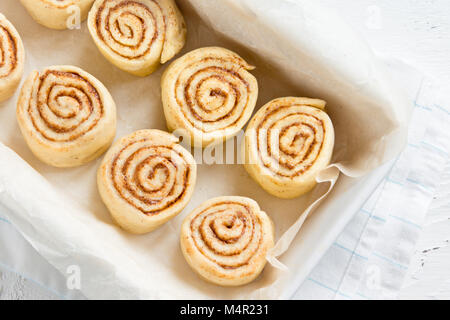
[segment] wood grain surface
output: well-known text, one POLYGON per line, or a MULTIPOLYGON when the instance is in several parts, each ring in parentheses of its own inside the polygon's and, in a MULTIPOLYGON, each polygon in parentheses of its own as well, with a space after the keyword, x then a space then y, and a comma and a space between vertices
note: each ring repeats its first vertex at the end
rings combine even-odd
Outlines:
MULTIPOLYGON (((446 88, 450 83, 450 1, 445 0, 320 0, 325 4, 341 14, 369 43, 376 52, 404 60, 429 76, 437 78, 446 88)), ((402 289, 399 294, 399 299, 450 299, 450 161, 428 212, 422 235, 417 246, 402 289)))

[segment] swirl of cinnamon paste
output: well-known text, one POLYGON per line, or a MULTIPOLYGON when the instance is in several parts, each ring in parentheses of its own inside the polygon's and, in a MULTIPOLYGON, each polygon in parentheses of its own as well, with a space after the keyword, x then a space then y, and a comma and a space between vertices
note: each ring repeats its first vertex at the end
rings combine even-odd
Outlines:
POLYGON ((210 282, 224 286, 234 286, 246 284, 254 280, 262 271, 266 263, 266 255, 268 251, 274 244, 274 233, 273 224, 269 217, 262 211, 254 200, 243 197, 232 196, 214 198, 205 202, 186 217, 182 225, 180 241, 183 254, 189 265, 201 276, 210 282))
POLYGON ((17 106, 17 117, 20 128, 27 143, 34 154, 43 161, 51 165, 59 167, 69 167, 81 165, 96 158, 108 148, 114 139, 116 127, 116 106, 110 94, 101 82, 86 72, 74 66, 53 66, 45 69, 41 72, 33 71, 23 85, 17 106))
POLYGON ((218 47, 206 47, 192 51, 173 62, 164 73, 161 81, 163 106, 167 124, 170 130, 184 130, 191 137, 191 144, 204 147, 209 144, 221 142, 237 134, 250 118, 256 103, 258 92, 258 86, 255 77, 247 71, 253 68, 234 52, 218 47))
POLYGON ((53 29, 61 30, 69 28, 77 28, 81 22, 85 20, 94 0, 20 0, 22 4, 33 18, 38 23, 46 27, 53 29))
POLYGON ((19 84, 23 73, 24 63, 24 48, 19 34, 12 24, 8 21, 4 15, 0 14, 0 102, 5 100, 12 96, 19 84))
POLYGON ((325 101, 316 99, 289 97, 275 99, 269 102, 260 109, 251 120, 247 128, 243 145, 244 163, 245 167, 254 180, 258 182, 266 191, 280 198, 292 198, 297 197, 311 190, 316 184, 316 175, 329 164, 332 154, 334 143, 334 129, 331 121, 325 110, 325 101))
POLYGON ((151 231, 175 216, 186 206, 192 195, 195 186, 196 176, 196 164, 191 154, 179 144, 179 139, 169 133, 153 129, 137 131, 122 138, 113 145, 104 158, 97 175, 98 187, 103 200, 115 221, 124 229, 133 233, 145 233, 151 231))
POLYGON ((113 64, 123 70, 138 76, 145 76, 156 70, 158 66, 169 60, 183 48, 186 36, 186 28, 184 20, 174 1, 170 0, 96 0, 89 14, 88 25, 91 36, 102 54, 113 64))

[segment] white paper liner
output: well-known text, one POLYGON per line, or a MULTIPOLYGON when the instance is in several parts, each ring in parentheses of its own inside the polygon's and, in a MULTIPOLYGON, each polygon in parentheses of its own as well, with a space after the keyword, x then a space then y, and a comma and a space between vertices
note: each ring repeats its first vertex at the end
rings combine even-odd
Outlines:
MULTIPOLYGON (((298 199, 288 200, 277 199, 264 192, 247 174, 241 165, 200 165, 196 191, 188 207, 177 217, 156 231, 144 236, 129 235, 114 225, 96 190, 95 175, 100 159, 77 169, 56 169, 43 164, 32 155, 21 136, 15 120, 16 96, 0 106, 0 139, 6 146, 0 145, 0 202, 13 213, 8 217, 38 251, 63 273, 69 265, 77 264, 82 270, 82 292, 90 298, 279 298, 293 273, 302 261, 286 263, 287 272, 268 267, 255 282, 240 288, 221 288, 199 279, 185 263, 178 245, 179 227, 184 216, 202 202, 214 196, 233 195, 247 196, 256 200, 275 222, 278 243, 268 258, 273 265, 284 268, 277 258, 288 249, 309 213, 321 202, 330 202, 339 198, 339 192, 331 192, 339 174, 337 168, 348 176, 361 176, 393 157, 400 151, 404 141, 408 117, 407 106, 384 73, 384 68, 366 45, 336 16, 310 1, 234 0, 209 1, 192 0, 178 2, 188 23, 188 42, 182 53, 198 47, 213 45, 223 46, 236 51, 257 69, 253 72, 259 81, 260 92, 257 107, 274 98, 284 96, 305 96, 325 99, 336 130, 335 163, 320 176, 321 184, 312 192, 298 199)), ((82 68, 100 79, 111 92, 118 106, 118 137, 142 128, 166 129, 160 98, 160 77, 164 67, 147 78, 139 78, 126 74, 108 63, 98 51, 83 24, 81 30, 56 32, 37 25, 16 1, 1 4, 0 9, 16 26, 24 41, 27 54, 26 76, 31 70, 59 64, 72 64, 82 68)))

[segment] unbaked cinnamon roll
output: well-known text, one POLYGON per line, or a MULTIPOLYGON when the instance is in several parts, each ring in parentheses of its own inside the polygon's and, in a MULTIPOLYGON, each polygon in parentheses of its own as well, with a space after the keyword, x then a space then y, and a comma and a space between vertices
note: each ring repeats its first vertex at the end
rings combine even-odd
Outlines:
POLYGON ((181 50, 185 43, 186 33, 186 28, 184 20, 174 1, 170 0, 96 0, 89 14, 88 25, 91 36, 99 49, 108 60, 119 68, 137 76, 145 76, 155 71, 160 65, 168 61, 181 50))
POLYGON ((41 72, 33 71, 23 85, 17 105, 17 117, 20 129, 31 151, 40 159, 48 164, 58 167, 71 167, 81 165, 94 159, 103 153, 110 145, 114 139, 116 128, 116 106, 110 94, 101 82, 88 73, 76 67, 70 66, 53 66, 45 69, 41 72))
POLYGON ((262 211, 254 200, 245 197, 230 196, 226 197, 219 197, 208 200, 198 207, 186 217, 182 225, 180 240, 182 252, 189 265, 203 278, 213 283, 224 286, 237 286, 251 282, 260 274, 266 263, 266 253, 274 246, 274 231, 273 224, 269 217, 262 211))
POLYGON ((245 134, 243 145, 244 165, 250 175, 269 193, 280 198, 292 198, 297 197, 311 190, 316 184, 316 175, 329 164, 332 154, 334 143, 334 130, 331 120, 324 110, 326 102, 322 100, 292 97, 286 97, 273 100, 262 107, 250 121, 245 134))
POLYGON ((14 93, 22 77, 24 65, 24 58, 25 56, 23 44, 20 36, 12 24, 7 20, 5 16, 0 13, 0 102, 10 98, 14 93))
POLYGON ((163 74, 161 82, 162 92, 162 99, 167 125, 170 130, 182 130, 189 135, 192 145, 205 147, 210 144, 221 142, 238 133, 250 118, 255 106, 258 94, 258 86, 255 77, 247 71, 254 68, 234 52, 218 47, 206 47, 189 52, 172 63, 163 74))
POLYGON ((150 232, 175 216, 187 205, 193 193, 196 180, 196 164, 191 154, 179 144, 179 139, 170 133, 153 129, 137 131, 117 141, 106 154, 98 171, 97 179, 100 195, 115 221, 124 229, 132 233, 139 234, 150 232))
POLYGON ((95 0, 20 0, 23 5, 36 22, 51 29, 60 29, 58 30, 77 27, 79 23, 85 20, 92 4, 95 0))

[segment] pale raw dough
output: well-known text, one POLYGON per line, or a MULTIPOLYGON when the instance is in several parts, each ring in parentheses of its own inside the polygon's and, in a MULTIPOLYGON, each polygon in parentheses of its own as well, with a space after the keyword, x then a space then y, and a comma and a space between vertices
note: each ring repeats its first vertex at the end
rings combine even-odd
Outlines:
POLYGON ((247 284, 255 279, 262 271, 266 263, 266 254, 274 245, 274 228, 271 219, 262 211, 254 200, 245 197, 225 196, 207 200, 186 217, 182 225, 180 240, 181 248, 184 256, 189 265, 202 277, 208 281, 223 286, 235 286, 247 284))
POLYGON ((177 130, 179 135, 187 136, 190 140, 192 145, 205 147, 211 144, 219 143, 237 134, 250 118, 255 106, 258 94, 258 86, 256 78, 248 71, 254 68, 232 51, 218 47, 206 47, 191 51, 173 62, 163 74, 161 82, 163 107, 168 128, 172 131, 177 130))
POLYGON ((12 24, 7 20, 5 16, 0 13, 0 52, 3 53, 0 59, 0 102, 6 100, 12 96, 16 90, 16 89, 19 84, 23 74, 25 54, 23 44, 20 36, 12 24))
POLYGON ((61 30, 66 29, 72 26, 75 27, 78 22, 84 21, 94 0, 20 0, 22 4, 33 18, 38 23, 49 28, 61 30))
POLYGON ((82 165, 96 158, 107 150, 114 138, 116 130, 116 106, 110 94, 101 82, 88 73, 74 66, 53 66, 45 69, 41 72, 33 71, 24 83, 22 87, 17 105, 17 119, 22 133, 29 147, 37 157, 48 164, 58 167, 70 167, 82 165))
POLYGON ((197 169, 195 161, 191 154, 179 144, 179 139, 169 133, 154 129, 137 131, 118 140, 106 154, 98 171, 97 177, 98 189, 103 200, 115 221, 124 229, 132 233, 140 234, 150 232, 175 216, 187 205, 194 191, 197 173, 197 169))
POLYGON ((316 175, 329 164, 332 155, 334 144, 334 129, 331 121, 324 109, 326 104, 324 100, 293 97, 286 97, 272 100, 262 107, 250 121, 245 134, 242 153, 245 157, 244 162, 245 168, 252 177, 256 181, 269 193, 280 198, 292 198, 297 197, 311 190, 316 184, 316 175))
POLYGON ((155 71, 160 65, 168 61, 182 49, 185 43, 186 35, 186 26, 182 15, 173 0, 96 0, 89 13, 88 26, 92 38, 101 52, 112 64, 125 71, 138 76, 146 76, 155 71))

